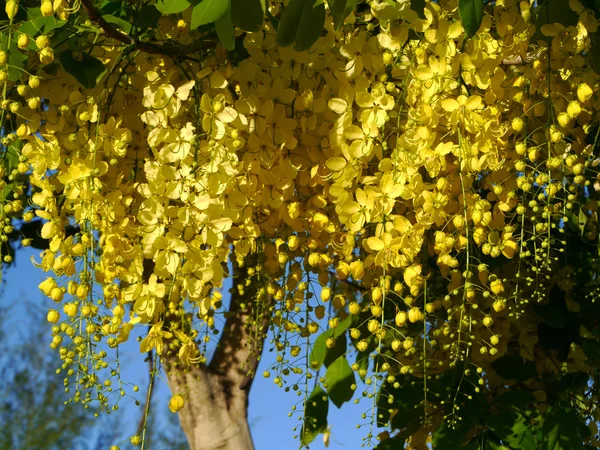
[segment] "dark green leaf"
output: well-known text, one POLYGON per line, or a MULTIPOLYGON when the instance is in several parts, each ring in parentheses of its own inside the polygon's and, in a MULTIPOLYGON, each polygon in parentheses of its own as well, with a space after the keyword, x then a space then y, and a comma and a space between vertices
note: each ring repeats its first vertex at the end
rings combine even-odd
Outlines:
POLYGON ((463 414, 463 420, 459 421, 454 427, 449 424, 448 420, 444 420, 440 426, 434 431, 432 438, 432 448, 439 450, 451 450, 460 449, 465 442, 466 444, 467 434, 472 427, 471 416, 463 414))
POLYGON ((229 51, 234 50, 235 46, 235 37, 233 25, 231 15, 231 8, 229 7, 224 15, 219 19, 215 23, 215 27, 218 38, 222 45, 229 51))
POLYGON ((22 68, 24 68, 27 57, 18 48, 16 44, 16 36, 13 37, 9 44, 7 34, 0 33, 0 48, 7 49, 8 59, 8 79, 11 81, 15 81, 19 80, 23 73, 22 68))
POLYGON ((266 7, 265 0, 231 0, 231 11, 233 24, 240 29, 250 32, 255 32, 261 29, 263 23, 266 7))
POLYGON ((227 10, 228 6, 228 0, 203 0, 194 6, 192 12, 190 28, 192 31, 200 26, 215 22, 223 16, 227 10))
POLYGON ((164 14, 173 14, 181 12, 187 9, 192 4, 187 0, 159 0, 156 4, 157 10, 164 14))
POLYGON ((425 19, 424 9, 425 9, 426 4, 425 0, 411 0, 411 9, 416 12, 421 19, 425 19))
POLYGON ((549 408, 546 412, 543 428, 544 438, 542 450, 555 450, 556 444, 560 442, 561 448, 571 450, 583 450, 583 440, 580 431, 580 423, 578 419, 577 414, 570 406, 564 405, 557 405, 549 408))
POLYGON ((318 370, 324 362, 327 367, 336 359, 340 356, 346 353, 347 345, 347 340, 344 333, 351 323, 351 316, 349 316, 340 322, 336 328, 327 330, 317 337, 313 346, 310 357, 311 367, 318 370), (329 338, 336 338, 335 346, 330 349, 327 348, 326 343, 329 338))
POLYGON ((276 41, 280 46, 285 47, 294 43, 300 22, 301 17, 304 9, 304 5, 307 0, 290 0, 285 8, 281 17, 277 31, 276 41))
POLYGON ((588 363, 596 367, 600 367, 600 344, 597 340, 593 339, 582 339, 581 343, 581 347, 583 351, 588 359, 588 363))
POLYGON ((304 421, 301 434, 301 442, 304 446, 310 444, 315 438, 319 434, 323 432, 327 429, 327 419, 329 402, 326 394, 319 384, 317 385, 306 401, 304 413, 304 421))
POLYGON ((374 450, 399 450, 405 448, 406 439, 402 436, 398 434, 398 435, 392 437, 383 441, 374 448, 374 450))
POLYGON ((485 416, 485 422, 489 429, 492 430, 499 440, 513 448, 521 450, 538 450, 539 443, 541 440, 541 430, 529 424, 529 419, 517 412, 511 412, 498 415, 490 415, 485 416))
POLYGON ((462 24, 468 37, 474 36, 478 30, 482 22, 484 5, 483 0, 459 0, 459 13, 462 24))
POLYGON ((153 5, 145 5, 138 11, 137 16, 137 21, 138 27, 142 29, 155 28, 161 15, 160 11, 153 5))
POLYGON ((283 47, 295 44, 294 49, 298 51, 302 51, 307 49, 314 44, 321 34, 325 20, 325 6, 323 0, 290 0, 281 17, 277 32, 277 43, 283 47))
POLYGON ((120 28, 127 34, 131 33, 131 28, 132 30, 133 25, 125 20, 118 17, 116 17, 112 15, 102 15, 103 19, 108 23, 116 25, 117 28, 120 28))
POLYGON ((547 305, 534 305, 534 309, 535 313, 543 319, 544 323, 553 328, 562 328, 566 323, 568 312, 565 308, 558 304, 551 304, 547 305))
POLYGON ((295 51, 303 51, 309 49, 319 38, 324 27, 326 14, 325 9, 325 5, 323 0, 306 0, 295 40, 294 47, 295 51))
POLYGON ((340 29, 344 22, 347 16, 355 9, 357 4, 359 0, 328 0, 329 7, 333 20, 334 24, 334 28, 336 31, 340 29))
POLYGON ((75 78, 86 88, 90 89, 96 86, 97 80, 101 74, 105 71, 105 67, 101 61, 85 53, 82 54, 82 58, 78 61, 73 58, 73 51, 68 50, 61 53, 60 62, 64 70, 75 78))
POLYGON ((571 9, 569 5, 569 0, 543 0, 538 2, 538 6, 534 10, 536 31, 531 40, 532 43, 536 43, 540 40, 548 41, 549 38, 543 35, 540 30, 543 25, 546 24, 559 23, 566 27, 577 24, 579 15, 571 9))
POLYGON ((492 366, 498 375, 507 380, 525 381, 537 376, 537 370, 534 362, 526 360, 519 356, 513 355, 506 355, 492 362, 492 366))
POLYGON ((328 368, 325 376, 327 383, 327 391, 332 402, 339 408, 346 402, 352 399, 354 391, 350 388, 355 381, 354 373, 348 363, 344 356, 339 356, 328 368))
POLYGON ((495 398, 492 404, 497 407, 501 409, 511 409, 515 407, 521 409, 527 409, 530 405, 535 403, 536 401, 535 397, 529 392, 527 391, 516 389, 511 389, 502 394, 495 398))

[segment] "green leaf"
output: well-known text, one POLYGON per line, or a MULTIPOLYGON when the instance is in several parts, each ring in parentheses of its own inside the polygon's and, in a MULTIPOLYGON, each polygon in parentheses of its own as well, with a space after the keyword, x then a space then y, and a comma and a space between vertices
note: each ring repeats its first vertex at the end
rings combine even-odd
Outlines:
POLYGON ((334 28, 336 31, 340 29, 343 24, 347 16, 355 9, 357 5, 359 0, 328 0, 329 9, 333 19, 334 24, 334 28))
POLYGON ((314 44, 321 34, 325 20, 325 6, 323 0, 290 0, 287 7, 284 10, 279 23, 276 40, 278 44, 284 47, 294 44, 294 49, 298 51, 302 51, 307 49, 314 44))
POLYGON ((229 5, 228 0, 203 0, 194 6, 192 12, 190 28, 192 31, 200 26, 215 22, 225 14, 229 5))
POLYGON ((12 40, 8 43, 8 38, 6 34, 0 32, 0 48, 5 49, 8 55, 8 79, 11 81, 18 81, 23 73, 21 69, 24 68, 27 57, 17 48, 16 41, 17 37, 13 36, 12 40))
POLYGON ((5 172, 9 174, 18 167, 21 147, 23 146, 22 141, 18 141, 18 143, 14 145, 10 145, 7 149, 4 155, 4 162, 5 172))
POLYGON ((159 0, 156 4, 157 10, 164 14, 172 14, 179 13, 187 9, 192 4, 187 0, 159 0))
POLYGON ((306 0, 295 40, 294 47, 295 51, 303 51, 309 49, 319 38, 324 27, 326 14, 325 9, 325 5, 323 0, 306 0))
POLYGON ((68 50, 61 53, 60 58, 60 62, 64 70, 80 82, 85 88, 90 89, 96 86, 97 80, 105 70, 105 67, 100 60, 85 53, 83 53, 80 61, 73 59, 73 51, 68 50))
POLYGON ((530 405, 535 403, 536 401, 535 397, 529 392, 527 391, 516 389, 511 389, 500 395, 493 400, 492 405, 501 409, 511 409, 515 407, 521 409, 527 409, 530 405))
POLYGON ((266 7, 265 0, 231 0, 231 11, 233 24, 237 27, 248 32, 255 32, 260 30, 263 24, 266 7))
POLYGON ((464 415, 464 420, 462 420, 454 427, 450 426, 448 420, 444 420, 440 426, 435 431, 432 436, 432 448, 439 450, 451 450, 460 449, 467 439, 468 433, 472 427, 471 415, 464 415))
POLYGON ((323 363, 328 366, 341 355, 346 354, 347 344, 347 340, 344 333, 351 323, 352 317, 350 316, 341 321, 336 328, 327 330, 318 336, 312 348, 310 357, 311 367, 316 370, 320 368, 323 363), (330 349, 327 348, 326 341, 330 338, 335 338, 336 342, 334 347, 330 349))
POLYGON ((355 380, 354 373, 348 363, 344 356, 340 356, 329 366, 326 372, 325 378, 327 382, 327 391, 332 402, 339 408, 346 402, 351 400, 354 392, 351 387, 355 380))
POLYGON ((483 0, 459 0, 459 13, 462 24, 466 32, 468 37, 474 36, 478 30, 482 22, 484 5, 483 0))
POLYGON ((525 381, 537 376, 537 370, 534 362, 526 360, 519 356, 513 355, 507 355, 492 361, 492 366, 498 375, 507 380, 525 381))
POLYGON ((127 35, 131 32, 133 25, 127 21, 118 17, 116 17, 112 15, 103 15, 102 18, 107 22, 115 25, 119 28, 121 28, 127 35))
POLYGON ((411 9, 416 12, 421 19, 425 19, 425 15, 424 10, 426 6, 426 4, 425 0, 411 0, 411 9))
POLYGON ((570 406, 562 405, 549 407, 546 413, 543 428, 544 438, 542 450, 555 450, 557 443, 560 443, 560 448, 572 450, 583 450, 583 440, 580 431, 580 422, 575 411, 570 406))
POLYGON ((222 45, 229 51, 234 50, 235 46, 235 37, 231 14, 231 7, 229 7, 224 15, 219 19, 215 23, 215 27, 218 38, 222 45))
POLYGON ((306 401, 304 413, 304 421, 301 433, 301 441, 302 445, 308 445, 314 440, 317 435, 327 430, 327 419, 329 403, 327 395, 321 387, 320 385, 317 385, 306 401))
POLYGON ((538 450, 538 444, 541 439, 541 430, 530 425, 529 419, 517 412, 503 413, 505 414, 495 415, 489 414, 485 416, 485 422, 489 429, 492 430, 499 440, 513 448, 521 450, 538 450))
POLYGON ((139 28, 144 29, 152 28, 156 28, 158 21, 161 16, 160 11, 153 5, 145 5, 138 11, 136 16, 137 18, 139 28))

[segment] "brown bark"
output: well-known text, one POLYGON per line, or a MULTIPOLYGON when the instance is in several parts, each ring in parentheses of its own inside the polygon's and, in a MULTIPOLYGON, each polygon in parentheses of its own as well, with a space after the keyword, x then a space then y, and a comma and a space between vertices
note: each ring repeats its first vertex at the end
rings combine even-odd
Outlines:
MULTIPOLYGON (((252 323, 252 308, 258 308, 254 283, 244 289, 243 296, 234 288, 232 294, 228 317, 215 353, 209 364, 198 364, 184 370, 178 368, 177 353, 163 355, 163 363, 167 372, 168 383, 172 392, 182 394, 186 399, 185 407, 179 412, 180 423, 188 439, 191 450, 254 450, 253 444, 247 418, 248 398, 250 387, 262 352, 263 342, 267 330, 269 312, 265 310, 265 315, 261 323, 252 323), (259 339, 254 339, 252 331, 258 331, 259 339)), ((248 276, 245 268, 241 268, 234 264, 234 283, 244 283, 248 276)))

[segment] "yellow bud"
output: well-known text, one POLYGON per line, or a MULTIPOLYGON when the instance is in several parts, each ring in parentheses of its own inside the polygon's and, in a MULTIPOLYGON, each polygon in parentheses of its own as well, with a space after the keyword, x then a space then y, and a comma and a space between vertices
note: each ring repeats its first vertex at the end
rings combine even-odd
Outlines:
POLYGON ((0 65, 3 65, 7 63, 8 56, 6 52, 4 50, 0 50, 0 65))
POLYGON ((16 15, 18 11, 18 6, 17 2, 13 0, 9 0, 8 2, 7 0, 5 7, 5 11, 7 15, 9 20, 12 20, 16 15))
POLYGON ((401 327, 405 325, 407 319, 407 315, 406 312, 402 311, 401 311, 397 313, 395 317, 395 322, 398 327, 401 327))
POLYGON ((356 346, 359 351, 364 351, 368 348, 368 344, 366 340, 362 340, 358 342, 356 346))
POLYGON ((490 339, 490 343, 495 346, 498 345, 498 344, 500 340, 498 335, 492 335, 490 339))
POLYGON ((52 309, 48 311, 47 317, 47 321, 50 323, 57 323, 60 318, 60 313, 57 311, 53 309, 52 309))
POLYGON ((54 14, 54 10, 53 5, 51 0, 43 0, 41 3, 40 11, 41 11, 42 16, 47 17, 51 16, 54 14))
POLYGON ((351 302, 349 305, 349 310, 350 314, 355 315, 359 314, 360 312, 360 307, 358 303, 356 302, 351 302))
POLYGON ((21 49, 26 49, 28 46, 30 42, 30 37, 25 34, 21 34, 18 39, 17 42, 17 46, 21 49))
POLYGON ((171 398, 169 402, 169 409, 174 413, 182 409, 184 405, 184 400, 183 396, 179 394, 174 394, 171 398))
POLYGON ((50 296, 52 291, 56 286, 56 282, 53 278, 49 277, 48 278, 38 285, 39 288, 46 296, 50 296))
POLYGON ((402 346, 402 342, 397 339, 396 338, 393 342, 392 340, 391 346, 394 352, 395 351, 399 351, 402 346))
POLYGON ((46 65, 52 63, 54 60, 54 53, 52 49, 48 47, 42 49, 39 54, 39 58, 41 63, 46 65))
POLYGON ((412 348, 414 344, 414 343, 413 339, 409 338, 403 342, 403 348, 406 350, 408 350, 412 348))
POLYGON ((76 315, 78 310, 78 306, 76 304, 72 303, 68 303, 64 305, 63 309, 65 313, 67 316, 72 317, 76 315))
POLYGON ((499 312, 503 311, 506 307, 506 302, 503 300, 497 300, 493 303, 492 308, 495 310, 493 311, 499 312))
POLYGON ((418 307, 414 307, 409 310, 408 314, 408 318, 411 323, 415 323, 424 319, 424 315, 418 307))
POLYGON ((511 128, 516 132, 521 132, 523 129, 525 124, 523 120, 519 117, 517 117, 513 119, 511 123, 511 128))
POLYGON ((327 286, 326 286, 322 288, 320 298, 321 296, 321 300, 325 302, 329 301, 331 297, 331 288, 327 286))
POLYGON ((359 339, 361 335, 360 329, 354 328, 350 330, 350 334, 353 339, 359 339))
POLYGON ((490 288, 493 293, 497 295, 498 295, 504 292, 504 286, 501 280, 497 279, 490 283, 490 288))
POLYGON ((371 293, 372 297, 372 301, 377 305, 380 305, 382 301, 382 292, 381 288, 377 287, 374 287, 376 288, 373 288, 371 293))
POLYGON ((584 103, 585 102, 591 98, 593 94, 593 91, 589 85, 585 83, 580 83, 577 89, 577 96, 580 102, 584 103))
POLYGON ((485 316, 483 320, 483 325, 487 327, 491 327, 492 326, 494 322, 491 316, 487 315, 489 316, 485 316))
POLYGON ((41 35, 36 38, 35 43, 36 43, 36 47, 41 50, 49 46, 50 41, 47 35, 41 35))
POLYGON ((288 239, 287 245, 288 243, 288 248, 293 251, 297 249, 299 244, 299 240, 298 236, 294 235, 290 236, 288 239))
POLYGON ((380 325, 378 321, 374 319, 370 319, 367 325, 368 330, 373 334, 375 334, 379 329, 380 325))
POLYGON ((28 84, 30 88, 35 89, 39 87, 41 83, 40 82, 40 78, 37 76, 31 76, 28 81, 28 84))
POLYGON ((308 331, 312 334, 313 334, 317 333, 319 328, 317 323, 315 322, 310 322, 307 326, 308 331))

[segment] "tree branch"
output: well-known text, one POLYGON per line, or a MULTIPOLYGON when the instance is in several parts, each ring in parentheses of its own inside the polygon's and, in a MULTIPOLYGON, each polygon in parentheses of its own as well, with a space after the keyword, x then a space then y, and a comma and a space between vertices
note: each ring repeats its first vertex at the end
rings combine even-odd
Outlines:
MULTIPOLYGON (((235 287, 232 291, 229 313, 221 339, 209 365, 209 370, 216 373, 225 374, 227 379, 233 384, 237 385, 237 389, 249 390, 255 375, 259 363, 270 321, 271 309, 274 299, 269 296, 262 312, 262 318, 259 323, 252 324, 253 314, 260 305, 257 299, 258 289, 254 282, 245 287, 242 295, 235 287), (255 332, 253 336, 251 331, 255 332)), ((234 272, 233 277, 234 281, 245 285, 245 281, 249 278, 248 269, 249 261, 243 268, 234 262, 234 272)))
POLYGON ((92 0, 81 0, 81 4, 92 22, 98 25, 104 32, 106 36, 114 39, 126 45, 133 45, 136 49, 149 54, 158 54, 174 58, 197 52, 215 45, 217 42, 214 38, 194 42, 188 45, 177 45, 173 44, 163 45, 140 41, 138 39, 120 31, 105 20, 93 6, 92 0))

